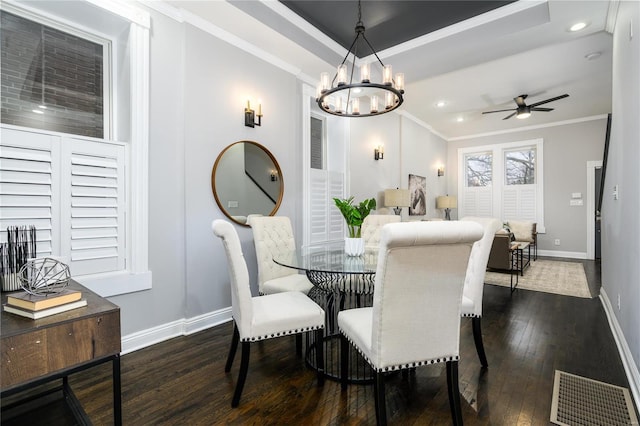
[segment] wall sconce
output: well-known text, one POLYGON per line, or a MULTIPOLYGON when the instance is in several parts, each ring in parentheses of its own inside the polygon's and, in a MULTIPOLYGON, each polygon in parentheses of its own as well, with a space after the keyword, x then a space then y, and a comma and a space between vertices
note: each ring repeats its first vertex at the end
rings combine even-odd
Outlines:
POLYGON ((261 117, 263 116, 261 108, 261 103, 258 104, 257 114, 251 109, 249 100, 247 100, 247 106, 244 110, 245 120, 245 126, 252 127, 257 126, 261 126, 261 117), (258 120, 259 121, 255 122, 255 118, 257 116, 258 120))
POLYGON ((437 176, 440 177, 444 176, 444 166, 439 166, 437 170, 437 176))
POLYGON ((384 149, 383 145, 379 145, 378 147, 374 149, 374 159, 376 160, 380 160, 384 159, 384 149))
POLYGON ((270 179, 273 182, 278 181, 278 177, 277 172, 276 170, 271 170, 270 179))

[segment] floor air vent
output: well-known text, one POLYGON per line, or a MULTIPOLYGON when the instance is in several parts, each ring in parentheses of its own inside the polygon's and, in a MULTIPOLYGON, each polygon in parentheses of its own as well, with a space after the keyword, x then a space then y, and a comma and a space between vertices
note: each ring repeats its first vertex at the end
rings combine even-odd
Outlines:
POLYGON ((555 424, 568 426, 581 425, 587 426, 604 425, 612 426, 619 425, 639 425, 628 389, 556 370, 554 384, 550 421, 555 424))

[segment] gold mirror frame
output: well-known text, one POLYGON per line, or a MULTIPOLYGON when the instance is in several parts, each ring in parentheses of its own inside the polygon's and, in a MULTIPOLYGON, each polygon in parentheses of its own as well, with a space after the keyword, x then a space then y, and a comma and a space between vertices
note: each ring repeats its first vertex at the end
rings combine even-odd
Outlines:
MULTIPOLYGON (((271 152, 264 146, 256 142, 248 140, 241 140, 228 145, 218 156, 213 167, 211 177, 211 185, 213 194, 217 205, 227 218, 240 225, 249 226, 246 222, 246 218, 251 214, 258 214, 271 216, 275 215, 281 204, 284 191, 284 184, 281 170, 277 161, 271 152), (266 191, 259 186, 253 178, 249 177, 249 181, 253 182, 270 200, 274 202, 274 206, 271 210, 267 212, 268 208, 260 212, 247 212, 243 215, 234 215, 224 206, 233 200, 221 199, 221 195, 217 189, 216 180, 216 175, 221 164, 224 164, 223 159, 225 154, 229 154, 229 151, 239 144, 248 144, 260 149, 268 158, 271 162, 272 170, 269 172, 275 171, 275 176, 279 185, 279 189, 277 199, 268 195, 266 191)), ((241 180, 241 177, 233 177, 225 176, 226 179, 236 179, 241 180)), ((274 182, 271 178, 271 174, 268 181, 274 182)), ((243 177, 246 176, 243 169, 243 177)), ((222 175, 219 180, 223 179, 222 175)))

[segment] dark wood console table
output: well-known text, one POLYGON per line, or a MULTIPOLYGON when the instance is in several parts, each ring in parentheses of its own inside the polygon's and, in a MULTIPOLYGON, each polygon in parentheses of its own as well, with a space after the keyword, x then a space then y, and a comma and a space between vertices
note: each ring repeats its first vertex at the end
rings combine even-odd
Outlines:
MULTIPOLYGON (((45 392, 46 394, 61 390, 67 403, 80 424, 92 424, 68 384, 69 375, 106 362, 112 362, 113 374, 113 391, 114 425, 122 425, 120 367, 121 336, 120 327, 120 308, 73 280, 68 287, 80 290, 87 301, 87 306, 36 320, 21 317, 1 311, 1 339, 0 394, 3 398, 55 380, 62 380, 62 387, 45 392)), ((20 401, 2 407, 3 411, 8 410, 19 404, 20 401)), ((7 294, 2 294, 2 304, 6 304, 7 294)))

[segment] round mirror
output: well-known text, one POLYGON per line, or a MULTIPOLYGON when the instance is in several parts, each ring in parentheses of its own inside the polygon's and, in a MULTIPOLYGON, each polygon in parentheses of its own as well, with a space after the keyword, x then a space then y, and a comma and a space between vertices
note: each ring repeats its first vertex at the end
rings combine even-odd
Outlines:
POLYGON ((263 146, 255 142, 246 140, 236 142, 226 147, 219 155, 213 167, 211 179, 212 190, 217 204, 223 213, 230 219, 239 224, 247 226, 247 217, 254 214, 258 215, 271 216, 276 213, 280 205, 284 190, 281 170, 274 156, 263 146))

